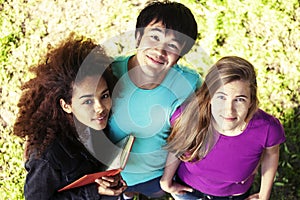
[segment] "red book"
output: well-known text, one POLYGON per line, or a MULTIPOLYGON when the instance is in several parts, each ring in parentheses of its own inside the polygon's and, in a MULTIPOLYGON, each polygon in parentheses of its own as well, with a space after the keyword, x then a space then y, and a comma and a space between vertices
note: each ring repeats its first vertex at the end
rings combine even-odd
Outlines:
POLYGON ((113 176, 121 172, 124 168, 127 162, 135 137, 131 135, 129 135, 124 139, 116 145, 120 148, 115 148, 113 149, 118 149, 118 151, 112 153, 111 155, 115 155, 112 160, 106 171, 102 171, 90 174, 87 174, 83 176, 75 181, 60 189, 57 191, 60 192, 69 189, 82 186, 89 184, 94 183, 96 179, 106 176, 113 176))

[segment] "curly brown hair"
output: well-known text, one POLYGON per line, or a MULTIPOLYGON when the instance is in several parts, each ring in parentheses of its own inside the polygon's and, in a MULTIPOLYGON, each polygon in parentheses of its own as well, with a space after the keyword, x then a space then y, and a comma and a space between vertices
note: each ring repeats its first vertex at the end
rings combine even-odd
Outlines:
POLYGON ((78 134, 75 127, 73 115, 64 112, 60 105, 60 99, 64 99, 66 103, 71 104, 74 81, 81 81, 84 77, 98 75, 103 77, 106 81, 110 91, 112 91, 116 81, 109 66, 111 59, 105 53, 102 47, 96 44, 90 39, 82 37, 77 37, 72 33, 65 41, 59 44, 57 48, 52 48, 38 65, 32 67, 30 70, 36 76, 24 84, 21 89, 23 91, 18 104, 19 112, 14 125, 14 134, 18 136, 26 139, 25 159, 28 159, 31 153, 35 153, 39 157, 50 143, 56 138, 62 139, 69 138, 73 140, 78 138, 78 134))

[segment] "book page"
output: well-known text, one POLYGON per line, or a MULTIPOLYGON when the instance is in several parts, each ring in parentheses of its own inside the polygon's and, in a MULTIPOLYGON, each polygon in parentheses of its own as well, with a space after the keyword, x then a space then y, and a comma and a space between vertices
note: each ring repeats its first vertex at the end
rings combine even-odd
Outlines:
POLYGON ((112 169, 120 168, 120 155, 123 150, 123 149, 111 142, 103 132, 97 132, 91 131, 92 144, 94 153, 93 156, 107 167, 106 168, 105 170, 112 169))
POLYGON ((132 148, 133 143, 135 139, 133 135, 128 135, 126 139, 126 141, 125 145, 122 146, 123 150, 121 154, 120 155, 120 168, 123 169, 124 169, 125 166, 127 162, 130 152, 132 148))
POLYGON ((119 153, 112 162, 108 168, 108 170, 113 169, 119 168, 124 169, 126 163, 129 156, 130 150, 131 150, 134 139, 134 136, 130 135, 128 135, 116 144, 116 146, 120 148, 120 152, 119 153))

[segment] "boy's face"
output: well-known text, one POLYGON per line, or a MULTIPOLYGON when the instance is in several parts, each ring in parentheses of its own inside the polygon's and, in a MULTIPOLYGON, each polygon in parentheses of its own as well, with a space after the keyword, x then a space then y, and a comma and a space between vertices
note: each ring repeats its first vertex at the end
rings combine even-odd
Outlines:
POLYGON ((169 70, 178 60, 180 56, 179 56, 181 52, 184 47, 185 43, 179 40, 175 34, 173 30, 165 29, 165 26, 160 22, 156 23, 152 22, 144 29, 144 33, 142 36, 139 32, 137 35, 138 47, 137 55, 136 53, 138 63, 142 70, 144 74, 151 77, 155 77, 163 75, 164 76, 169 70))

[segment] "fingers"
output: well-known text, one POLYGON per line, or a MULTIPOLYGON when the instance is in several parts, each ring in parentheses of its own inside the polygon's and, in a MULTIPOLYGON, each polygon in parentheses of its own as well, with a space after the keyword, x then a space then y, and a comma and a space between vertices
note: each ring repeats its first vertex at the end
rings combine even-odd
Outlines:
POLYGON ((193 188, 192 188, 185 186, 184 187, 180 189, 184 192, 193 192, 193 188))
POLYGON ((126 182, 122 179, 120 175, 116 175, 118 176, 104 177, 100 178, 95 180, 96 183, 98 183, 98 193, 104 195, 114 196, 119 195, 127 188, 127 186, 126 182))
POLYGON ((99 186, 98 189, 98 193, 102 195, 115 196, 117 196, 121 194, 127 187, 128 186, 123 186, 117 189, 107 188, 106 188, 99 186))
POLYGON ((259 194, 260 193, 255 193, 257 194, 253 194, 249 196, 246 200, 259 200, 260 199, 259 194))
POLYGON ((110 182, 114 182, 120 180, 121 178, 121 177, 118 173, 117 175, 111 176, 106 176, 102 177, 102 179, 110 182))
POLYGON ((114 176, 102 177, 98 179, 95 180, 95 182, 96 182, 100 185, 108 188, 109 187, 114 187, 118 186, 119 183, 122 179, 120 175, 116 175, 114 176))
POLYGON ((169 193, 178 194, 183 194, 187 192, 193 192, 193 188, 183 185, 180 184, 174 181, 173 180, 171 184, 161 184, 162 189, 167 192, 169 193))
POLYGON ((187 192, 193 192, 193 189, 189 187, 183 186, 177 186, 174 190, 174 192, 172 193, 179 194, 185 194, 187 192))

